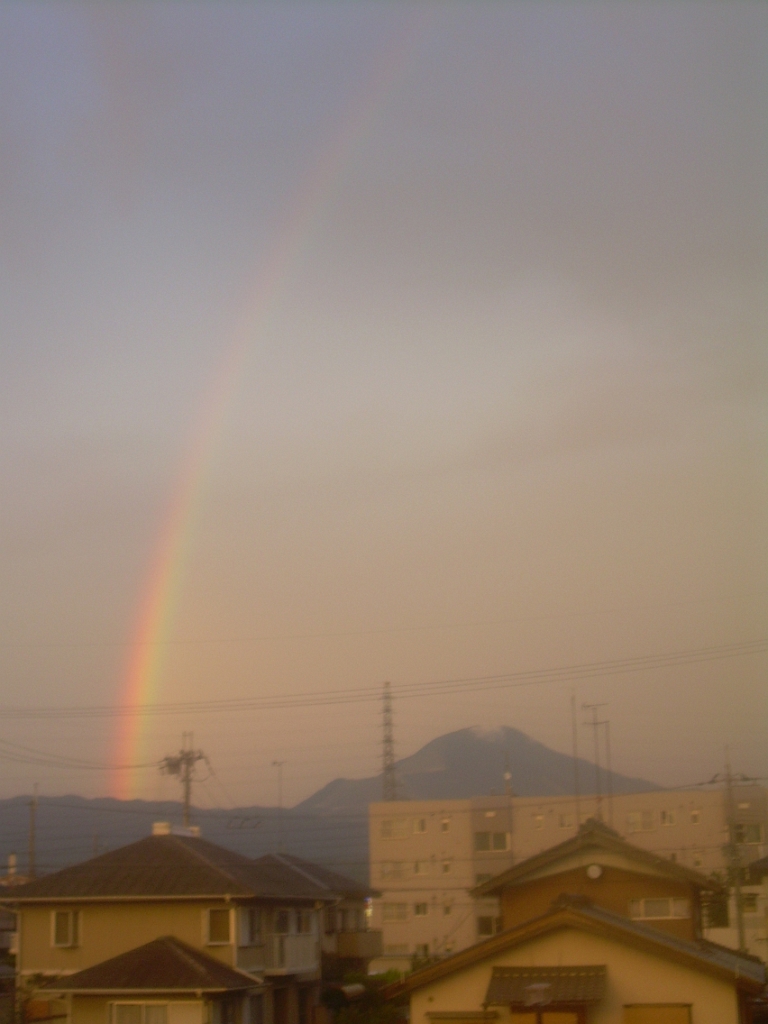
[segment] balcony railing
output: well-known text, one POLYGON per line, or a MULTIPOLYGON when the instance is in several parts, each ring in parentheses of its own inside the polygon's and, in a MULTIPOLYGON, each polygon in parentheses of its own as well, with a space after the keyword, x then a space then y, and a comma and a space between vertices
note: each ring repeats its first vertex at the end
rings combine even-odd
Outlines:
POLYGON ((285 974, 304 973, 318 970, 320 965, 318 938, 311 934, 288 935, 278 934, 266 935, 264 951, 264 971, 269 974, 285 974))

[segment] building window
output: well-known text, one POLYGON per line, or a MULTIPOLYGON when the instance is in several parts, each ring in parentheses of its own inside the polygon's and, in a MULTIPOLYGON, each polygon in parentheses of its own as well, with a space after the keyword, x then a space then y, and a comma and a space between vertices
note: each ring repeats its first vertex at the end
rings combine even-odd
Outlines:
POLYGON ((417 834, 426 833, 427 829, 427 818, 415 818, 413 825, 413 832, 417 834))
POLYGON ((441 832, 448 832, 450 829, 450 818, 444 817, 441 821, 441 832))
POLYGON ((558 822, 559 828, 570 828, 574 827, 574 817, 572 813, 569 812, 559 813, 558 822))
POLYGON ((425 875, 429 874, 430 865, 429 861, 415 861, 414 864, 414 875, 425 875))
POLYGON ((477 919, 477 934, 481 937, 487 937, 502 931, 502 920, 500 917, 486 916, 479 916, 477 919))
POLYGON ((383 819, 381 822, 381 837, 389 839, 406 838, 410 833, 410 820, 407 818, 396 818, 394 819, 383 819))
POLYGON ((240 946, 251 946, 258 945, 261 940, 261 915, 260 908, 253 906, 240 907, 240 946))
POLYGON ((57 911, 53 912, 52 933, 52 944, 56 947, 76 947, 80 945, 80 911, 76 910, 69 911, 57 911))
POLYGON ((648 919, 652 920, 673 919, 690 919, 690 901, 683 898, 647 898, 639 900, 632 900, 629 905, 630 917, 634 919, 648 919))
POLYGON ((727 896, 718 896, 710 895, 702 904, 704 923, 705 928, 725 928, 729 927, 729 909, 727 896))
POLYGON ((451 861, 443 861, 441 865, 441 869, 442 873, 446 874, 451 872, 451 861))
POLYGON ((226 944, 230 944, 230 911, 227 909, 208 909, 208 936, 207 941, 209 945, 226 944))
POLYGON ((393 903, 385 902, 382 907, 383 911, 383 919, 385 922, 398 921, 403 921, 407 920, 407 903, 393 903))
POLYGON ((285 909, 275 911, 273 921, 273 929, 276 934, 288 934, 290 930, 290 915, 289 911, 285 909))
POLYGON ((660 810, 660 825, 665 826, 671 826, 676 824, 676 812, 673 810, 660 810))
POLYGON ((167 1024, 167 1004, 159 1003, 112 1003, 112 1024, 167 1024))
POLYGON ((544 826, 544 813, 533 813, 533 825, 535 829, 542 829, 544 826))
POLYGON ((762 843, 763 839, 763 832, 762 825, 758 823, 736 823, 733 827, 734 839, 737 844, 744 845, 756 845, 762 843))
POLYGON ((654 829, 654 820, 655 818, 653 810, 644 810, 640 811, 632 811, 627 814, 627 826, 629 832, 650 831, 654 829))
POLYGON ((700 809, 692 809, 690 812, 690 818, 691 824, 699 825, 701 819, 701 813, 700 809))
POLYGON ((508 846, 508 834, 505 832, 476 832, 474 835, 474 847, 476 852, 505 851, 508 846))
POLYGON ((403 862, 385 862, 387 861, 381 863, 381 875, 382 879, 402 879, 404 873, 403 869, 404 867, 403 862))
POLYGON ((749 914, 753 914, 758 912, 758 893, 754 892, 746 892, 741 894, 741 903, 743 912, 749 914))
POLYGON ((326 908, 324 915, 324 929, 326 934, 333 934, 336 930, 336 910, 333 908, 326 908))
POLYGON ((479 885, 483 884, 491 879, 492 875, 489 873, 479 873, 475 875, 475 884, 479 885))
POLYGON ((417 917, 423 916, 427 916, 428 912, 428 904, 424 902, 414 904, 414 916, 417 917))
POLYGON ((443 912, 444 916, 450 916, 452 912, 452 905, 450 904, 444 904, 443 907, 443 912))
POLYGON ((296 932, 299 934, 310 934, 312 931, 312 927, 313 915, 311 910, 305 909, 298 909, 296 912, 296 932))

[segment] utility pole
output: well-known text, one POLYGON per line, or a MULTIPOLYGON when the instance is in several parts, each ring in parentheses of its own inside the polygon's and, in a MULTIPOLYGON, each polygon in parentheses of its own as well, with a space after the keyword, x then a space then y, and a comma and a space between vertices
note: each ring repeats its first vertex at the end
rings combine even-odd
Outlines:
POLYGON ((605 703, 582 704, 583 710, 592 712, 592 720, 584 724, 591 726, 593 730, 594 740, 595 765, 596 819, 603 822, 601 783, 599 751, 599 726, 604 723, 598 720, 597 713, 599 708, 606 706, 605 703))
POLYGON ((394 735, 391 688, 389 682, 385 682, 383 693, 383 801, 394 801, 398 800, 397 781, 395 768, 394 735))
POLYGON ((603 723, 605 727, 606 760, 607 772, 607 780, 606 784, 608 801, 609 815, 609 823, 613 828, 613 789, 611 763, 610 732, 610 722, 607 718, 603 723))
POLYGON ((29 804, 30 813, 29 828, 29 842, 28 871, 30 878, 34 879, 36 876, 36 815, 38 803, 38 784, 34 783, 33 794, 29 804))
POLYGON ((195 764, 200 761, 208 761, 207 757, 202 750, 196 750, 192 748, 193 734, 185 732, 182 735, 182 748, 177 755, 166 756, 160 763, 160 771, 170 775, 179 775, 183 789, 183 827, 190 828, 190 818, 191 796, 195 764))
POLYGON ((580 790, 578 748, 577 727, 576 704, 575 692, 572 692, 571 697, 572 742, 573 752, 574 786, 576 828, 577 834, 580 828, 580 790))
POLYGON ((738 947, 740 951, 746 951, 745 930, 744 926, 741 883, 741 860, 739 843, 737 842, 733 795, 733 779, 728 752, 726 747, 725 783, 726 787, 726 804, 728 831, 728 851, 735 898, 738 941, 738 947))
POLYGON ((284 760, 273 760, 272 765, 277 768, 278 792, 278 807, 277 830, 278 834, 277 839, 277 846, 278 852, 283 852, 282 847, 282 768, 287 762, 284 760))

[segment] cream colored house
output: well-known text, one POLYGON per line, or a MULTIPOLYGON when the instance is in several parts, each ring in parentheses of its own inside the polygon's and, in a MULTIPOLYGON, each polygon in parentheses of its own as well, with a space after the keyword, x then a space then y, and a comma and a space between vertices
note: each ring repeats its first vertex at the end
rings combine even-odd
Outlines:
POLYGON ((298 859, 274 855, 252 860, 191 835, 161 833, 18 887, 5 901, 18 915, 17 987, 28 1019, 64 1018, 67 1024, 310 1024, 319 993, 323 911, 346 901, 363 903, 368 889, 298 859))
POLYGON ((410 995, 410 1024, 687 1024, 747 1024, 750 999, 765 987, 765 967, 753 959, 722 948, 681 939, 579 899, 562 898, 543 914, 409 976, 404 982, 390 988, 390 996, 410 995))

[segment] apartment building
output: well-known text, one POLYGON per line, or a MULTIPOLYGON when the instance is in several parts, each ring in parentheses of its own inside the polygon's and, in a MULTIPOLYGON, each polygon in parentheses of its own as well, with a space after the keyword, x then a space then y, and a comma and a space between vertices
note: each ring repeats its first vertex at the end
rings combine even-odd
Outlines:
POLYGON ((370 804, 369 815, 371 886, 382 894, 373 900, 371 927, 383 931, 383 959, 377 966, 409 966, 410 959, 444 955, 465 948, 484 936, 494 934, 500 927, 498 900, 492 898, 476 901, 469 895, 472 889, 512 864, 512 799, 506 796, 442 801, 401 801, 370 804))
MULTIPOLYGON (((723 787, 674 790, 663 790, 603 797, 599 804, 593 795, 579 798, 578 814, 580 821, 599 817, 635 845, 706 874, 725 871, 727 867, 728 821, 732 819, 741 861, 744 866, 767 855, 768 791, 759 785, 741 785, 733 787, 730 803, 723 787)), ((513 797, 513 851, 515 860, 525 859, 577 833, 576 802, 573 797, 542 798, 530 797, 513 797)))
POLYGON ((582 796, 577 803, 573 797, 486 797, 461 800, 404 801, 371 803, 369 811, 371 885, 382 893, 373 903, 373 927, 382 930, 384 957, 373 966, 403 966, 414 957, 441 956, 463 949, 498 930, 500 918, 497 904, 491 899, 474 900, 469 891, 492 876, 577 834, 579 823, 599 817, 633 845, 706 875, 728 871, 728 821, 733 821, 740 862, 744 867, 767 855, 768 798, 766 788, 755 785, 734 786, 730 801, 722 788, 663 790, 609 797, 582 796))

